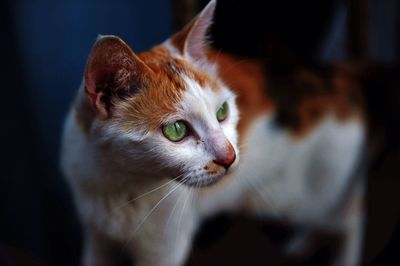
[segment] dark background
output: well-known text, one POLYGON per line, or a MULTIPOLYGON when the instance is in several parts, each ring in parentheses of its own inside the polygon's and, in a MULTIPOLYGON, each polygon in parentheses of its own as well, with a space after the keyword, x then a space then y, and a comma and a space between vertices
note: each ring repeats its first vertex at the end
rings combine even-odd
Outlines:
MULTIPOLYGON (((192 13, 204 6, 206 1, 198 1, 189 9, 182 1, 155 0, 149 1, 129 0, 91 0, 83 1, 29 0, 9 1, 2 0, 0 5, 1 49, 1 113, 0 208, 0 265, 78 265, 81 246, 80 228, 68 189, 58 169, 59 140, 64 117, 80 83, 87 55, 98 34, 113 34, 121 36, 136 51, 142 51, 162 41, 183 24, 192 13)), ((220 49, 244 56, 259 58, 286 70, 296 65, 311 66, 349 60, 362 62, 365 66, 365 88, 371 125, 371 137, 379 144, 369 170, 368 219, 364 261, 365 265, 400 265, 399 259, 389 262, 399 243, 398 221, 400 216, 399 179, 400 93, 399 78, 400 4, 397 0, 307 1, 259 1, 219 0, 215 23, 212 30, 214 45, 220 49)), ((192 265, 243 265, 246 261, 253 265, 265 256, 262 245, 270 246, 270 230, 258 229, 258 223, 241 217, 226 217, 215 221, 205 229, 206 234, 219 236, 197 245, 191 259, 192 265), (241 262, 241 257, 251 259, 241 262)), ((272 259, 268 265, 275 265, 272 259)))

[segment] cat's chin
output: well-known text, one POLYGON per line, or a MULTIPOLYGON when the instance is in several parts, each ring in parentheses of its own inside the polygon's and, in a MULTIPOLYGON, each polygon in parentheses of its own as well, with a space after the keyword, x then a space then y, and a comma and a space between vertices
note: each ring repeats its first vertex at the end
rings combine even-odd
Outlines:
POLYGON ((214 177, 209 177, 198 179, 191 180, 191 179, 184 181, 183 184, 189 187, 197 188, 201 187, 205 187, 210 186, 216 183, 222 179, 225 175, 226 174, 222 174, 222 175, 214 177))
POLYGON ((231 171, 226 171, 226 172, 219 175, 213 176, 209 176, 198 178, 190 178, 184 181, 183 180, 183 184, 189 187, 192 187, 197 188, 211 186, 217 183, 225 177, 231 171))

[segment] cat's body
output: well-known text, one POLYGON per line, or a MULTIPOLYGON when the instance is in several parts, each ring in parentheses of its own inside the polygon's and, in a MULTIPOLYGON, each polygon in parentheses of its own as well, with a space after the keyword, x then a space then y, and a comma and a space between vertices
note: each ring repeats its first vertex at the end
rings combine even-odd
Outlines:
POLYGON ((300 70, 297 78, 306 86, 316 87, 312 94, 300 99, 292 111, 298 114, 296 127, 284 129, 275 122, 280 109, 278 102, 269 96, 267 81, 259 63, 215 52, 201 45, 216 3, 211 3, 194 22, 163 44, 137 56, 117 37, 104 37, 97 41, 89 58, 83 84, 65 124, 62 159, 63 169, 73 191, 77 207, 85 227, 86 239, 84 265, 114 265, 113 248, 123 249, 132 255, 137 265, 183 265, 191 246, 192 238, 202 219, 221 211, 240 211, 261 217, 284 217, 290 222, 341 231, 348 237, 341 256, 337 259, 337 265, 357 265, 361 240, 363 178, 358 178, 365 131, 361 99, 355 102, 349 99, 360 97, 356 82, 339 70, 332 79, 332 87, 326 88, 320 78, 305 70, 300 70), (183 120, 190 129, 184 139, 173 142, 162 136, 161 127, 169 122, 183 120), (223 119, 216 119, 215 114, 225 102, 229 105, 229 115, 223 119))

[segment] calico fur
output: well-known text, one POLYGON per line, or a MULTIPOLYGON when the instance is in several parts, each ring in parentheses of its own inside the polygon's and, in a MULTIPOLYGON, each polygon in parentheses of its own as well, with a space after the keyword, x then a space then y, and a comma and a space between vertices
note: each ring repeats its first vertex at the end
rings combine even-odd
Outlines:
POLYGON ((81 88, 66 120, 63 138, 62 164, 64 173, 71 187, 85 230, 85 245, 83 265, 115 265, 114 249, 122 249, 134 258, 136 265, 183 265, 190 250, 193 235, 203 219, 221 211, 240 211, 263 218, 285 216, 290 222, 305 224, 310 228, 330 228, 347 236, 343 251, 336 261, 336 265, 357 265, 361 246, 363 215, 362 201, 364 191, 362 178, 358 178, 365 138, 362 99, 356 104, 350 100, 360 96, 360 88, 350 72, 338 69, 328 82, 316 74, 306 69, 299 70, 294 77, 294 93, 285 96, 275 92, 280 88, 268 78, 261 63, 212 50, 207 44, 206 34, 216 3, 212 0, 202 13, 181 31, 162 44, 137 55, 119 38, 114 36, 102 36, 96 42, 89 57, 81 88), (184 119, 190 123, 191 135, 178 143, 170 142, 161 133, 162 124, 184 119), (229 106, 229 117, 220 123, 214 115, 225 101, 229 106), (232 161, 227 170, 215 161, 217 157, 232 161), (286 120, 281 117, 291 117, 296 119, 286 120), (290 95, 297 95, 293 101, 290 95))

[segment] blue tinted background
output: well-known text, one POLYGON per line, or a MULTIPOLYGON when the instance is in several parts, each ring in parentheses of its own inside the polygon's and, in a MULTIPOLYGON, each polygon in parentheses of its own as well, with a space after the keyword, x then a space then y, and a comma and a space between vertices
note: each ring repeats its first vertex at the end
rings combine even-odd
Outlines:
POLYGON ((59 134, 54 134, 54 131, 59 132, 68 106, 80 83, 87 56, 98 34, 111 34, 120 36, 136 51, 140 51, 150 47, 166 38, 170 32, 170 21, 169 2, 165 0, 139 1, 131 0, 117 0, 113 1, 97 0, 80 1, 76 0, 65 1, 31 0, 21 0, 15 7, 15 20, 17 28, 17 38, 18 48, 23 59, 23 69, 29 90, 29 95, 32 105, 32 117, 36 123, 37 135, 44 147, 42 156, 44 160, 53 162, 57 153, 59 134))
POLYGON ((5 114, 1 131, 2 156, 1 160, 0 199, 2 203, 0 215, 0 265, 4 254, 15 254, 8 249, 16 249, 16 257, 30 257, 22 265, 31 265, 32 258, 41 264, 54 265, 77 265, 80 251, 80 228, 68 189, 60 173, 58 166, 59 142, 64 118, 80 83, 87 56, 98 34, 111 34, 120 36, 136 51, 142 51, 164 40, 171 32, 170 2, 166 0, 141 1, 137 0, 88 0, 84 1, 72 0, 14 0, 0 2, 2 34, 1 42, 2 60, 1 76, 4 102, 1 108, 1 113, 5 114))
MULTIPOLYGON (((0 98, 1 129, 0 134, 0 266, 5 254, 16 254, 9 251, 9 246, 18 249, 17 256, 35 257, 41 265, 77 265, 80 251, 80 229, 69 193, 58 168, 59 141, 63 121, 70 103, 78 88, 87 56, 98 34, 113 34, 121 36, 135 51, 144 50, 166 38, 171 32, 171 18, 170 0, 117 0, 113 1, 97 0, 78 1, 74 0, 2 0, 0 4, 1 35, 0 40, 0 98)), ((323 63, 346 59, 346 22, 348 11, 345 0, 324 0, 325 9, 312 9, 298 2, 299 11, 285 1, 248 1, 219 0, 220 11, 217 16, 222 23, 216 32, 220 46, 228 50, 246 55, 256 53, 259 39, 273 32, 281 34, 302 59, 320 59, 323 63), (323 19, 327 27, 318 26, 323 19), (269 4, 269 9, 258 3, 269 4), (332 14, 332 20, 323 18, 332 14), (295 15, 299 19, 295 21, 291 15, 295 15)), ((398 0, 369 0, 369 39, 370 53, 373 61, 399 65, 400 24, 398 17, 400 5, 398 0)), ((389 147, 399 147, 398 86, 393 90, 384 90, 379 81, 373 89, 378 96, 373 98, 379 119, 393 128, 386 131, 389 147)), ((385 235, 381 229, 394 227, 384 221, 397 222, 399 215, 395 186, 383 178, 387 185, 380 188, 376 198, 385 203, 373 208, 369 224, 376 225, 371 239, 385 235), (385 211, 396 218, 388 219, 385 211)), ((398 177, 398 160, 393 160, 391 165, 396 165, 396 171, 387 171, 389 177, 398 177)), ((399 74, 396 68, 393 77, 399 74)), ((379 77, 380 82, 388 79, 379 77)), ((231 250, 224 254, 232 254, 231 250)), ((377 186, 373 183, 372 190, 377 186)), ((376 175, 382 177, 379 171, 376 175)))

